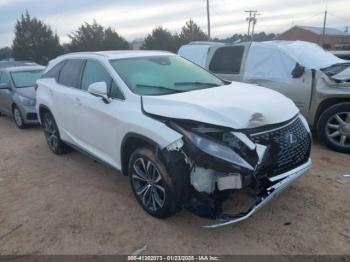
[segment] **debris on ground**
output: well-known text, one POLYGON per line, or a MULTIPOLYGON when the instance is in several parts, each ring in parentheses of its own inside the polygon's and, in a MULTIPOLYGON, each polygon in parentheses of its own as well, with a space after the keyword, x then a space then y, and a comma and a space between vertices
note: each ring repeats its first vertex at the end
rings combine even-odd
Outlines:
POLYGON ((341 175, 336 178, 336 181, 341 184, 345 184, 350 183, 350 174, 343 174, 345 175, 341 175))
POLYGON ((20 224, 18 225, 8 232, 0 236, 0 240, 1 240, 5 238, 17 230, 21 227, 22 227, 22 224, 20 224))
POLYGON ((144 245, 142 248, 138 249, 133 252, 132 253, 133 256, 137 256, 141 254, 145 251, 146 251, 147 247, 147 245, 144 245))

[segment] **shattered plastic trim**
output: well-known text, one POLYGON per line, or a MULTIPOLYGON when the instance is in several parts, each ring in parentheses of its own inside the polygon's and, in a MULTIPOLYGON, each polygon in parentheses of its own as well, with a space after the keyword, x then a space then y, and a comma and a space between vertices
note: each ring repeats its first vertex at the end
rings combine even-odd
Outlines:
POLYGON ((292 173, 287 177, 269 188, 267 195, 258 200, 246 213, 243 213, 233 218, 221 219, 220 222, 212 225, 202 226, 205 228, 215 228, 232 224, 245 220, 252 216, 255 212, 266 204, 270 201, 281 192, 285 189, 292 183, 302 176, 310 169, 312 164, 310 159, 308 162, 301 166, 287 173, 292 173))

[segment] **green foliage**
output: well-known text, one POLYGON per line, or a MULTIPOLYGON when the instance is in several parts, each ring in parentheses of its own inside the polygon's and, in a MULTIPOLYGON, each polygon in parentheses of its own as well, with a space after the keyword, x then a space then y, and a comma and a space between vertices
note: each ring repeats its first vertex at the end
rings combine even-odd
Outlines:
POLYGON ((80 26, 77 31, 70 35, 71 43, 67 46, 69 50, 74 52, 83 51, 91 51, 114 50, 122 50, 129 49, 129 43, 116 32, 116 31, 109 27, 105 28, 94 21, 93 24, 85 23, 80 26))
MULTIPOLYGON (((214 41, 217 41, 227 43, 231 43, 241 40, 239 41, 243 42, 251 41, 251 36, 246 35, 248 34, 241 35, 243 34, 234 34, 233 36, 223 39, 214 39, 214 41)), ((277 35, 273 33, 267 34, 265 32, 261 32, 254 35, 254 41, 258 42, 267 41, 273 40, 276 36, 277 35)))
POLYGON ((208 39, 208 37, 195 22, 191 19, 182 27, 182 30, 179 36, 181 44, 182 45, 187 44, 193 41, 207 41, 208 39))
POLYGON ((61 49, 58 36, 54 34, 50 26, 47 25, 43 22, 35 17, 31 17, 27 10, 24 16, 22 13, 21 19, 16 21, 15 30, 15 37, 13 41, 12 47, 13 51, 13 55, 16 60, 27 60, 36 62, 40 64, 47 64, 50 59, 54 58, 61 53, 61 49))
POLYGON ((9 47, 3 47, 5 48, 1 48, 0 51, 0 60, 8 59, 12 57, 12 49, 9 47))
POLYGON ((141 49, 146 50, 162 50, 166 51, 175 52, 177 51, 177 46, 175 42, 174 43, 175 37, 168 30, 161 28, 163 27, 158 27, 153 30, 151 34, 150 34, 146 37, 142 46, 141 45, 141 49))
POLYGON ((178 33, 173 34, 169 31, 161 27, 156 27, 146 38, 143 45, 142 45, 141 49, 150 50, 163 50, 173 52, 177 52, 179 48, 183 45, 188 43, 192 41, 207 41, 207 36, 193 20, 189 20, 182 28, 182 30, 179 35, 178 33))

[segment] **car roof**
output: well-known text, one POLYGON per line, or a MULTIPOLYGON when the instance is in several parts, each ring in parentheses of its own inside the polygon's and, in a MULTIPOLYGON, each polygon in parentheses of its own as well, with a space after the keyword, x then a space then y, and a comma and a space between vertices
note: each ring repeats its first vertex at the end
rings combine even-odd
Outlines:
POLYGON ((46 67, 38 65, 35 65, 31 66, 20 66, 8 67, 0 69, 0 70, 10 72, 28 71, 42 70, 46 69, 44 68, 46 67))
POLYGON ((83 52, 71 53, 63 55, 57 58, 61 59, 59 60, 66 58, 95 58, 102 57, 106 59, 120 59, 138 57, 147 57, 151 56, 168 55, 176 55, 172 53, 164 51, 151 51, 129 50, 118 50, 116 51, 109 51, 87 52, 83 52))
POLYGON ((194 41, 182 46, 183 47, 199 46, 216 47, 227 47, 241 45, 251 45, 251 41, 241 42, 236 42, 228 43, 218 42, 200 41, 194 41))
POLYGON ((24 66, 28 66, 39 65, 35 63, 34 62, 24 61, 0 61, 0 69, 12 67, 24 66))

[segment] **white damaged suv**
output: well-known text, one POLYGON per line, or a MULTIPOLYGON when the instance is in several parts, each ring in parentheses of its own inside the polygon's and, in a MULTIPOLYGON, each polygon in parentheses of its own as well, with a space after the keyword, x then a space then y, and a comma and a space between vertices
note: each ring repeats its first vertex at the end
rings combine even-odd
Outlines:
POLYGON ((202 68, 176 55, 167 52, 133 51, 110 51, 104 52, 67 54, 51 61, 43 76, 38 81, 36 108, 50 149, 57 154, 68 153, 72 148, 87 154, 93 158, 110 166, 130 177, 132 189, 140 205, 151 215, 160 218, 168 217, 185 207, 200 216, 217 220, 211 227, 235 223, 247 218, 281 191, 310 169, 311 136, 307 123, 291 100, 274 91, 260 87, 237 82, 225 82, 202 68), (221 206, 230 194, 242 189, 250 189, 257 199, 242 214, 227 214, 221 206))

